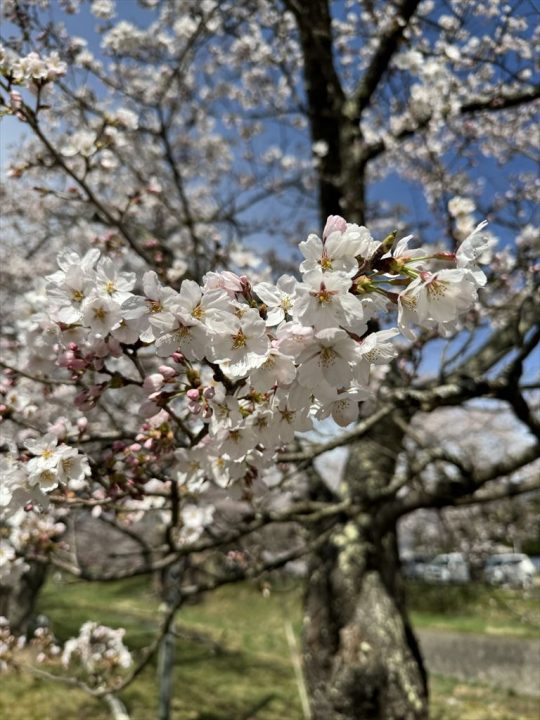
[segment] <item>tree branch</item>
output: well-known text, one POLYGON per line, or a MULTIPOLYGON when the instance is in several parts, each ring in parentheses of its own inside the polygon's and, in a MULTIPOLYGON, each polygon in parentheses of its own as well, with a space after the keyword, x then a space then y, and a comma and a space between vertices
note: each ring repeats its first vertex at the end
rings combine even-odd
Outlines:
POLYGON ((363 112, 369 105, 372 97, 377 89, 386 70, 402 39, 404 31, 420 3, 420 0, 403 0, 398 7, 395 15, 386 31, 381 35, 378 46, 358 86, 353 98, 354 120, 359 121, 363 112))
MULTIPOLYGON (((514 108, 537 100, 540 96, 540 85, 532 89, 511 95, 495 95, 489 98, 480 98, 464 103, 453 117, 472 115, 483 112, 494 112, 514 108)), ((414 127, 404 128, 394 135, 393 140, 397 142, 410 138, 428 127, 431 120, 431 115, 423 119, 414 127)), ((384 153, 387 148, 385 141, 381 139, 366 146, 363 153, 363 159, 366 163, 384 153)))
POLYGON ((138 256, 142 258, 150 267, 154 267, 154 263, 144 250, 138 246, 123 222, 115 217, 103 204, 95 194, 84 179, 79 177, 69 166, 54 147, 49 139, 43 132, 39 124, 35 113, 27 106, 24 104, 22 110, 29 125, 59 166, 63 169, 65 173, 73 179, 76 183, 85 193, 88 199, 94 206, 108 225, 116 227, 128 244, 138 256))
MULTIPOLYGON (((467 475, 462 475, 462 481, 452 479, 450 482, 440 482, 431 490, 422 489, 411 492, 403 498, 396 499, 388 511, 388 516, 394 521, 398 518, 420 508, 437 508, 462 504, 474 504, 476 500, 475 494, 488 482, 507 476, 536 460, 540 457, 540 443, 533 443, 516 455, 510 455, 506 459, 486 468, 480 469, 471 469, 467 475)), ((501 499, 497 495, 494 499, 501 499)))

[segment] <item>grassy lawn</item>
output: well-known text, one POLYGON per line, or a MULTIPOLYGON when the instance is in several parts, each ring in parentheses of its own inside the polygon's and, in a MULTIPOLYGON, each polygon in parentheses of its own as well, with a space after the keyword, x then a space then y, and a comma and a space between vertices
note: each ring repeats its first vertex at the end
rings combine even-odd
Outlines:
MULTIPOLYGON (((223 588, 200 603, 183 608, 179 616, 180 637, 176 646, 174 720, 301 720, 300 704, 284 624, 291 621, 298 632, 300 625, 300 587, 293 585, 277 587, 266 599, 253 585, 244 584, 223 588)), ((135 651, 148 643, 159 616, 158 604, 144 579, 134 579, 120 583, 98 584, 49 582, 41 597, 39 611, 50 617, 57 635, 62 641, 75 634, 84 620, 94 618, 107 625, 127 627, 126 643, 135 651)), ((21 675, 10 674, 1 678, 0 717, 14 720, 109 720, 108 710, 98 702, 71 688, 21 675)), ((538 720, 538 702, 482 687, 434 677, 432 681, 432 716, 434 720, 538 720)), ((462 612, 468 623, 452 622, 447 609, 438 607, 435 597, 427 596, 433 589, 411 587, 416 624, 481 631, 480 618, 474 615, 475 600, 470 598, 472 617, 462 612)), ((134 720, 151 720, 155 715, 155 668, 152 664, 122 696, 134 720)), ((518 620, 499 617, 499 603, 487 622, 505 632, 521 631, 518 620)), ((520 611, 533 611, 526 599, 520 611)), ((448 589, 443 590, 446 604, 448 589)))
POLYGON ((463 632, 531 637, 540 637, 540 588, 536 587, 525 594, 520 590, 505 588, 493 588, 479 584, 471 584, 464 586, 439 586, 422 583, 410 583, 408 587, 409 601, 412 612, 413 625, 418 628, 442 629, 463 632))
POLYGON ((431 685, 432 700, 430 716, 431 720, 538 720, 539 714, 540 701, 536 699, 517 696, 511 693, 499 691, 482 685, 470 684, 438 676, 431 676, 431 685))
MULTIPOLYGON (((251 718, 278 720, 301 718, 301 714, 284 626, 285 618, 300 618, 299 591, 274 593, 266 599, 250 585, 225 587, 198 605, 186 606, 179 615, 179 630, 204 633, 214 644, 181 637, 176 646, 174 720, 239 720, 251 718)), ((43 593, 38 610, 51 618, 56 635, 62 640, 76 634, 84 619, 93 618, 113 627, 126 627, 126 644, 132 649, 141 648, 149 642, 159 616, 158 603, 144 580, 134 579, 120 583, 97 584, 76 583, 60 585, 50 581, 43 593)), ((110 720, 106 708, 77 690, 21 675, 2 677, 0 696, 0 716, 15 720, 110 720)), ((122 695, 133 720, 149 720, 155 716, 155 665, 151 665, 122 695)))

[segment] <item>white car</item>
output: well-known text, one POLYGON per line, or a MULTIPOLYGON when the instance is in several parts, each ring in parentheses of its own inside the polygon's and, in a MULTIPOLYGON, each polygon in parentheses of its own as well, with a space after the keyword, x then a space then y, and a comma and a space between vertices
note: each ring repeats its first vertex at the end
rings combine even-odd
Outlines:
POLYGON ((469 566, 462 553, 449 553, 439 555, 429 562, 424 565, 422 569, 422 575, 423 579, 429 582, 441 583, 466 582, 470 580, 469 566))
POLYGON ((484 569, 484 578, 486 582, 492 585, 507 585, 525 588, 531 587, 533 583, 536 570, 533 563, 527 555, 519 553, 505 553, 501 554, 493 555, 486 561, 484 569))

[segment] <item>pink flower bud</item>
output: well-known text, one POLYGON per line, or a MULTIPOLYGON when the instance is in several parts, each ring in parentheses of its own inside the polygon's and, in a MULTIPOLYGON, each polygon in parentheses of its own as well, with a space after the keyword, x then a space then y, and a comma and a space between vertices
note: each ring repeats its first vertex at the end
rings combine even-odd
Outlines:
POLYGON ((215 387, 213 386, 209 386, 203 389, 203 395, 206 400, 211 399, 215 396, 215 387))
POLYGON ((20 110, 22 106, 22 97, 20 92, 14 90, 10 92, 10 101, 12 109, 16 110, 20 110))
POLYGON ((66 420, 63 418, 59 418, 55 423, 50 425, 48 431, 54 434, 60 439, 64 439, 67 433, 66 420))
POLYGON ((185 360, 185 359, 182 353, 178 352, 173 352, 171 356, 171 359, 176 363, 180 364, 184 364, 185 360))
POLYGON ((177 376, 177 371, 172 368, 169 367, 164 365, 160 365, 158 369, 159 373, 163 376, 166 381, 169 381, 173 379, 177 376))
POLYGON ((193 401, 197 401, 199 398, 199 390, 197 389, 189 389, 186 394, 189 400, 193 401))
POLYGON ((160 390, 164 383, 165 379, 161 373, 154 373, 147 376, 144 380, 143 384, 143 388, 146 392, 153 393, 160 390))
POLYGON ((325 227, 323 231, 323 241, 332 233, 337 231, 343 233, 347 228, 347 223, 345 219, 340 216, 336 215, 332 215, 327 218, 325 227))
POLYGON ((88 393, 85 389, 75 396, 74 402, 75 406, 79 408, 83 408, 87 402, 88 400, 88 393))
POLYGON ((120 357, 123 353, 121 345, 119 341, 115 338, 111 337, 108 341, 108 347, 110 355, 114 357, 120 357))
POLYGON ((162 192, 162 188, 160 184, 154 179, 152 179, 148 185, 146 189, 148 193, 153 194, 158 194, 162 192))
POLYGON ((72 350, 68 350, 61 355, 58 360, 58 364, 60 367, 64 367, 75 372, 83 371, 86 367, 86 361, 81 358, 77 358, 75 354, 72 350))
POLYGON ((243 275, 239 278, 241 285, 243 291, 248 290, 249 290, 251 286, 248 277, 245 275, 243 275))
POLYGON ((66 351, 59 357, 58 361, 58 365, 61 367, 69 367, 70 363, 74 361, 75 357, 74 353, 71 351, 66 351))
POLYGON ((77 419, 77 425, 78 429, 81 434, 87 429, 88 425, 88 419, 85 417, 77 419))

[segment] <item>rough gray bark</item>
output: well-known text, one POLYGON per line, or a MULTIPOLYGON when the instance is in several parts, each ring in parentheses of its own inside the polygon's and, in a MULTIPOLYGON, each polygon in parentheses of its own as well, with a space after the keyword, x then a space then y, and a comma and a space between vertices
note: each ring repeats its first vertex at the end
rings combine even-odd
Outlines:
POLYGON ((107 695, 103 696, 103 702, 108 708, 111 714, 112 720, 130 720, 130 717, 124 704, 118 697, 112 694, 107 695))
POLYGON ((305 599, 304 628, 304 664, 314 720, 423 720, 428 717, 426 676, 418 646, 407 616, 403 583, 400 571, 395 529, 378 512, 372 497, 389 481, 396 461, 391 447, 399 447, 401 431, 388 419, 371 438, 352 448, 345 474, 344 491, 364 510, 350 520, 311 560, 305 599))
MULTIPOLYGON (((157 673, 158 679, 158 720, 170 720, 172 711, 172 702, 174 691, 174 655, 176 640, 173 617, 162 638, 159 649, 157 673)), ((186 562, 181 560, 163 571, 161 582, 161 594, 166 608, 165 612, 169 613, 174 608, 179 609, 181 602, 180 585, 186 562)))
POLYGON ((11 585, 0 585, 0 616, 6 617, 12 630, 17 634, 25 634, 33 617, 37 598, 46 576, 46 565, 42 563, 30 562, 28 571, 11 585))

